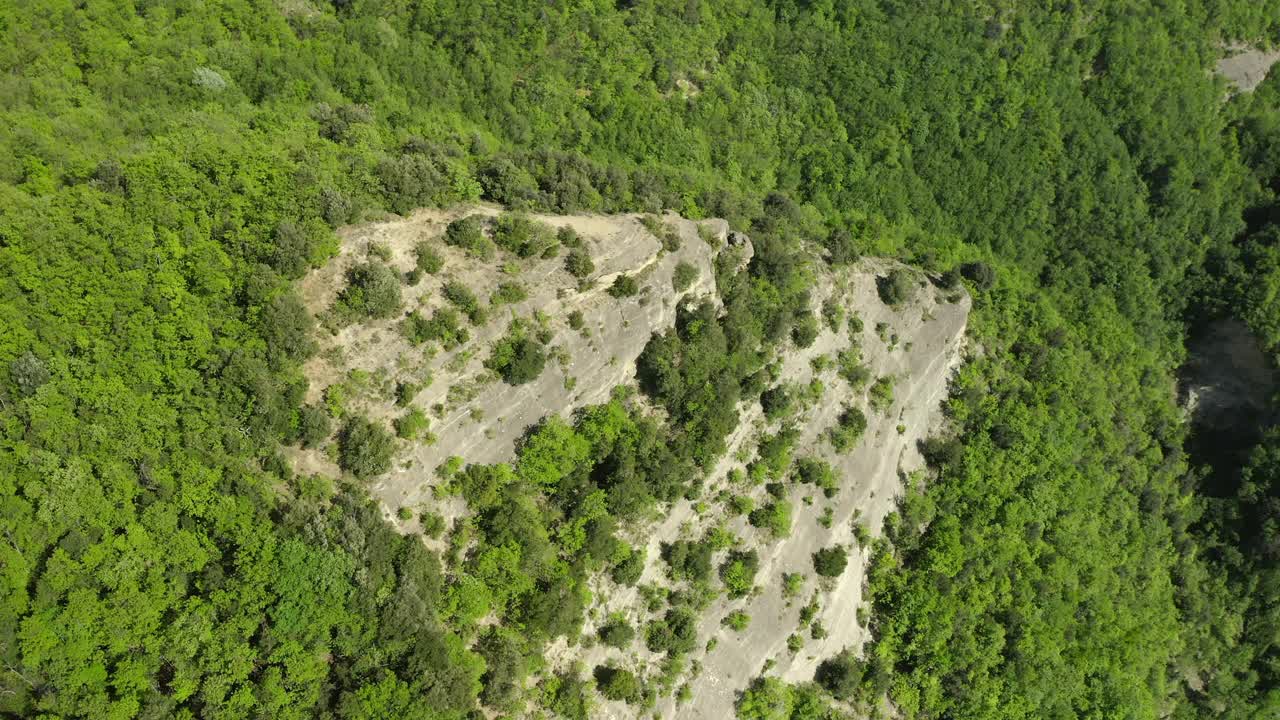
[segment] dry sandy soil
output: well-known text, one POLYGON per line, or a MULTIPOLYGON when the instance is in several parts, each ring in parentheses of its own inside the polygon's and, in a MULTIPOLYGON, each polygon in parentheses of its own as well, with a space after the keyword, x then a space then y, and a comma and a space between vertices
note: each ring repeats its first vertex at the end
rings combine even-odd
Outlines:
MULTIPOLYGON (((867 633, 857 620, 867 555, 852 537, 855 521, 877 535, 908 474, 923 467, 916 444, 938 425, 950 374, 961 358, 970 300, 962 291, 940 292, 919 273, 916 298, 895 310, 880 302, 874 281, 897 265, 889 261, 868 259, 836 276, 822 272, 812 294, 815 313, 829 296, 865 321, 860 337, 851 339, 845 322, 834 333, 825 326, 812 347, 782 349, 784 381, 806 384, 816 376, 810 361, 859 343, 873 376, 894 378, 894 403, 883 410, 871 410, 865 389, 855 391, 829 367, 817 373, 827 391, 796 420, 801 433, 796 455, 820 456, 833 464, 841 479, 840 493, 831 501, 809 486, 788 483, 795 512, 790 537, 774 541, 739 518, 729 519, 714 497, 729 472, 751 458, 761 434, 778 429, 766 423, 758 403, 740 408, 742 421, 730 439, 730 450, 709 476, 701 514, 689 501, 678 502, 652 524, 628 530, 632 542, 648 545, 648 564, 641 582, 670 586, 659 551, 663 541, 697 536, 721 522, 761 555, 756 591, 741 600, 716 599, 702 615, 699 644, 717 637, 715 649, 694 651, 690 659, 701 671, 685 673, 693 699, 678 706, 672 698, 661 699, 653 712, 659 717, 730 718, 735 697, 772 660, 772 672, 791 682, 811 681, 816 664, 846 647, 861 648, 867 633), (869 426, 854 450, 838 455, 823 436, 847 403, 864 408, 869 426), (852 547, 850 566, 840 578, 819 582, 810 561, 814 550, 839 543, 852 547), (830 634, 818 641, 798 626, 798 610, 817 594, 818 619, 830 634), (782 573, 803 573, 805 589, 791 601, 782 597, 782 573), (723 617, 737 609, 753 618, 742 634, 721 627, 723 617), (787 650, 788 636, 801 631, 807 642, 797 654, 787 650), (818 519, 829 506, 833 520, 827 528, 818 519)), ((606 400, 614 387, 633 381, 634 361, 652 335, 673 325, 677 300, 670 281, 675 264, 685 260, 700 270, 688 294, 715 296, 711 262, 729 234, 724 221, 690 222, 669 214, 664 219, 684 239, 678 252, 666 252, 635 216, 534 216, 552 226, 570 225, 587 238, 596 265, 595 286, 580 290, 559 259, 522 261, 515 276, 502 273, 501 262, 479 263, 438 241, 446 271, 405 289, 405 309, 442 306, 441 286, 447 277, 458 277, 483 298, 503 279, 516 279, 529 290, 529 299, 495 312, 462 349, 435 353, 411 346, 396 329, 396 319, 350 326, 320 339, 322 351, 305 367, 311 383, 309 401, 319 403, 323 389, 357 371, 365 372, 365 389, 353 398, 354 409, 388 421, 404 411, 393 404, 391 392, 397 381, 432 379, 413 404, 431 414, 435 444, 403 442, 394 469, 369 484, 387 519, 406 532, 417 530, 417 520, 400 521, 395 512, 402 507, 429 508, 451 519, 466 511, 460 499, 434 500, 435 468, 451 455, 482 464, 511 460, 516 439, 541 418, 606 400), (552 361, 536 381, 512 389, 483 367, 490 345, 505 332, 510 316, 530 317, 536 310, 545 313, 555 334, 550 344, 564 349, 564 365, 552 361), (637 275, 644 290, 636 297, 617 300, 604 291, 620 271, 637 275), (583 312, 589 336, 568 328, 566 317, 573 309, 583 312)), ((341 289, 345 269, 365 256, 371 243, 386 244, 396 269, 410 270, 414 243, 439 238, 450 220, 472 213, 497 214, 497 207, 477 207, 427 212, 344 230, 340 257, 303 280, 302 293, 312 312, 323 313, 341 289)), ((552 668, 616 660, 652 679, 662 658, 646 651, 640 638, 627 653, 589 642, 552 644, 546 658, 552 668)), ((640 628, 649 618, 635 588, 619 588, 604 576, 593 582, 595 602, 583 634, 588 637, 610 612, 623 612, 640 628)), ((322 451, 299 451, 293 458, 299 471, 338 473, 322 451)), ((636 717, 636 708, 602 701, 595 714, 603 717, 636 717)), ((765 489, 749 490, 762 505, 765 489)))

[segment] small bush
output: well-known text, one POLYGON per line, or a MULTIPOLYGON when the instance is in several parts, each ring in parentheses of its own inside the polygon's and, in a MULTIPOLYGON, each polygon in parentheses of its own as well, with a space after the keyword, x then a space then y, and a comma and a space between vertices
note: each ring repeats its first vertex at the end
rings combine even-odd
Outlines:
POLYGON ((602 642, 611 647, 622 649, 628 647, 635 638, 636 632, 632 625, 620 614, 614 613, 609 619, 599 630, 598 634, 602 642))
POLYGON ((525 324, 519 321, 513 321, 506 335, 495 344, 489 358, 484 365, 499 374, 509 385, 520 385, 536 379, 543 371, 546 361, 546 352, 542 343, 530 336, 525 324))
POLYGON ((443 285, 442 290, 444 295, 447 300, 465 314, 472 323, 478 325, 483 323, 487 317, 486 309, 481 306, 477 297, 466 285, 456 280, 450 280, 443 285))
POLYGON ((894 383, 892 377, 885 376, 879 378, 874 382, 869 391, 870 403, 872 407, 879 411, 883 411, 892 406, 894 399, 894 394, 893 389, 894 383))
POLYGON ((871 375, 871 371, 862 361, 861 351, 854 347, 850 347, 840 352, 837 357, 837 373, 848 382, 853 389, 858 390, 865 386, 871 375))
POLYGON ((444 238, 446 244, 463 249, 469 256, 484 260, 490 260, 494 257, 495 251, 494 243, 484 233, 485 221, 484 217, 478 214, 452 221, 447 227, 444 238))
POLYGON ((612 284, 608 290, 609 294, 615 298, 623 298, 635 296, 639 291, 639 285, 633 276, 624 273, 619 275, 612 284))
POLYGON ((750 623, 750 616, 746 613, 740 610, 735 610, 727 615, 722 619, 721 624, 737 632, 741 632, 747 629, 750 623))
POLYGON ((736 550, 730 551, 719 569, 719 575, 730 598, 738 598, 746 596, 752 589, 754 585, 754 579, 759 567, 759 559, 756 551, 752 549, 743 551, 736 550))
POLYGON ((496 306, 520 302, 528 298, 528 292, 519 282, 501 282, 491 295, 490 300, 490 306, 496 306))
POLYGON ((673 288, 676 293, 681 293, 687 290, 696 281, 699 276, 699 272, 697 268, 688 262, 682 261, 675 266, 673 271, 672 282, 673 288))
POLYGON ((421 272, 429 274, 435 274, 441 271, 444 266, 444 259, 433 247, 429 241, 423 240, 416 244, 413 251, 415 259, 415 269, 421 272))
POLYGON ((419 408, 413 408, 394 421, 396 432, 400 438, 411 440, 419 438, 430 426, 430 419, 419 408))
POLYGON ((847 566, 848 562, 847 550, 842 546, 837 545, 829 548, 823 548, 814 553, 812 559, 815 572, 819 575, 825 577, 837 577, 843 573, 847 566))
POLYGON ((837 417, 837 425, 828 430, 828 438, 837 452, 845 452, 853 447, 865 431, 867 424, 866 416, 859 408, 852 406, 846 406, 842 413, 837 417))
POLYGON ((493 240, 498 246, 523 258, 537 257, 559 244, 548 226, 519 213, 503 213, 495 220, 493 228, 493 240))
POLYGON ((385 318, 395 314, 401 304, 401 283, 396 273, 386 266, 379 263, 367 262, 353 266, 346 273, 347 285, 337 298, 340 311, 350 316, 372 318, 385 318))
POLYGON ((460 315, 453 308, 438 308, 429 320, 416 311, 410 314, 401 325, 402 332, 411 344, 418 345, 428 341, 438 342, 447 351, 467 342, 470 338, 469 330, 462 324, 460 315))
POLYGON ((595 270, 594 263, 588 251, 582 247, 575 247, 568 252, 565 257, 564 263, 566 271, 575 277, 581 280, 590 276, 595 270))
POLYGON ((815 676, 815 681, 837 699, 843 701, 850 701, 856 699, 860 693, 864 672, 863 664, 848 649, 833 657, 823 661, 818 667, 815 676))
POLYGON ((830 297, 823 301, 821 312, 824 323, 830 331, 834 333, 839 331, 841 325, 844 321, 845 315, 844 307, 840 303, 835 297, 830 297))
POLYGON ((437 513, 431 512, 423 512, 420 517, 420 523, 423 534, 430 538, 437 539, 443 534, 446 528, 446 522, 443 516, 437 513))
POLYGON ((754 527, 766 530, 775 539, 785 538, 790 532, 792 513, 792 506, 787 500, 776 500, 751 512, 748 517, 749 523, 754 527))
POLYGON ((897 307, 909 301, 913 298, 917 288, 915 281, 909 272, 900 268, 895 268, 887 276, 877 278, 877 289, 883 302, 892 307, 897 307))
POLYGON ((639 548, 631 548, 628 554, 614 566, 610 573, 611 580, 620 585, 631 586, 636 584, 642 575, 646 562, 646 550, 643 546, 639 548))
POLYGON ((799 459, 796 463, 795 477, 801 482, 814 485, 823 491, 824 495, 828 498, 834 497, 838 490, 838 479, 834 470, 826 461, 816 458, 807 457, 799 459))
POLYGON ((597 687, 602 695, 609 700, 625 702, 632 705, 641 699, 642 693, 640 681, 632 671, 611 666, 598 666, 594 672, 597 687))
POLYGON ((962 276, 974 283, 977 288, 984 291, 989 289, 994 286, 996 279, 996 275, 994 270, 991 266, 984 262, 973 262, 961 265, 961 272, 962 276))
POLYGON ((791 331, 792 340, 797 347, 803 349, 813 345, 820 331, 818 320, 811 312, 806 310, 797 320, 791 331))
POLYGON ((361 479, 381 474, 390 469, 392 456, 394 449, 394 439, 385 429, 360 416, 356 416, 349 419, 344 425, 339 435, 339 467, 361 479))
POLYGON ((697 616, 690 610, 680 607, 675 607, 668 610, 662 618, 651 621, 646 630, 646 647, 652 652, 665 652, 672 656, 690 652, 697 647, 697 616))

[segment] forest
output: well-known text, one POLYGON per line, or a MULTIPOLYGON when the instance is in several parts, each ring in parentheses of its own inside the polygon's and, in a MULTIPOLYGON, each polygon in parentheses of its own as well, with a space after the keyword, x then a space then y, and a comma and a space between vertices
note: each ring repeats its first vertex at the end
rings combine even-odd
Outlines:
MULTIPOLYGON (((931 471, 911 485, 877 546, 868 583, 874 639, 865 654, 829 657, 809 684, 758 677, 737 702, 739 718, 826 718, 877 715, 885 697, 907 718, 1266 718, 1280 713, 1280 431, 1269 411, 1210 453, 1180 409, 1176 382, 1191 338, 1227 317, 1246 324, 1274 366, 1280 350, 1280 77, 1238 94, 1209 71, 1228 43, 1271 44, 1280 32, 1280 3, 1248 0, 1106 0, 1038 3, 877 0, 669 0, 516 2, 435 0, 111 0, 0 3, 0 716, 50 718, 343 718, 592 717, 598 695, 647 707, 661 681, 607 665, 543 678, 546 643, 580 632, 586 578, 600 572, 632 585, 644 560, 613 529, 692 491, 737 422, 735 401, 770 403, 759 375, 773 347, 806 337, 809 267, 887 255, 967 286, 975 301, 968 334, 982 350, 959 370, 945 404, 950 429, 923 447, 931 471), (637 361, 638 386, 567 421, 548 419, 525 439, 512 463, 443 466, 441 475, 477 516, 439 552, 387 525, 364 485, 391 463, 389 430, 306 403, 302 364, 320 326, 394 313, 401 282, 373 264, 355 268, 332 316, 311 318, 293 283, 336 253, 338 227, 391 214, 485 200, 523 211, 660 213, 723 218, 752 237, 757 253, 742 276, 718 268, 723 308, 692 306, 637 361), (318 444, 333 435, 344 472, 332 478, 294 473, 283 448, 318 444), (654 421, 633 393, 666 414, 654 421)), ((639 642, 679 663, 700 596, 669 597, 665 623, 612 627, 602 642, 639 642)), ((756 569, 746 553, 715 569, 701 559, 718 541, 709 536, 666 551, 671 570, 736 590, 756 569)), ((550 240, 511 220, 492 243, 474 228, 450 226, 448 242, 483 256, 537 254, 550 240)), ((414 338, 444 344, 462 335, 477 298, 459 286, 450 311, 405 321, 414 338)), ((526 328, 514 327, 492 366, 516 385, 546 361, 526 328)), ((782 503, 750 511, 763 527, 785 522, 782 503)), ((843 551, 823 550, 814 565, 843 570, 843 551)), ((418 272, 438 271, 439 258, 423 249, 418 272)), ((590 273, 565 237, 568 267, 590 273)))

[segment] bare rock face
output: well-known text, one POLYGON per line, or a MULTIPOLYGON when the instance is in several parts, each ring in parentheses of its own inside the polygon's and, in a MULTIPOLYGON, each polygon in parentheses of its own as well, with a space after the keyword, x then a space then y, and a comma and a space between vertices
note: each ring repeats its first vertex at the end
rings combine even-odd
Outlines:
POLYGON ((1215 72, 1224 78, 1239 92, 1251 92, 1266 78, 1271 68, 1280 58, 1280 50, 1267 50, 1241 45, 1234 45, 1227 48, 1228 55, 1218 60, 1215 66, 1215 72))
MULTIPOLYGON (((819 268, 811 295, 815 314, 826 304, 862 319, 855 332, 847 321, 825 324, 809 348, 779 347, 782 382, 821 390, 792 422, 799 433, 794 455, 826 459, 840 476, 840 491, 831 499, 807 485, 789 490, 794 509, 791 535, 776 541, 710 501, 752 457, 762 435, 779 431, 781 421, 768 422, 757 401, 740 407, 741 423, 728 439, 729 450, 705 480, 701 503, 678 501, 648 526, 627 528, 630 543, 647 546, 649 561, 640 583, 671 584, 659 551, 662 542, 699 537, 720 524, 741 538, 741 548, 755 548, 760 560, 756 591, 742 599, 717 598, 701 615, 699 647, 715 637, 715 647, 690 654, 703 670, 679 678, 692 689, 691 700, 678 705, 670 696, 658 700, 657 717, 732 718, 734 698, 772 660, 774 673, 791 682, 811 681, 818 663, 847 647, 860 649, 868 633, 858 617, 868 551, 855 540, 855 526, 875 537, 909 474, 925 466, 916 445, 937 426, 950 375, 962 358, 970 299, 963 290, 938 290, 918 270, 915 296, 898 307, 887 307, 879 298, 875 281, 900 265, 891 261, 867 259, 837 272, 819 268), (867 428, 854 448, 838 453, 825 435, 848 405, 864 410, 867 428), (850 549, 849 567, 839 578, 821 579, 813 571, 812 552, 838 544, 850 549), (870 373, 870 382, 854 388, 835 371, 837 354, 856 345, 870 373), (741 633, 724 629, 721 621, 734 610, 748 613, 751 625, 741 633), (783 597, 782 574, 799 573, 806 579, 799 596, 783 597), (867 387, 882 377, 893 391, 873 404, 867 387), (800 627, 800 609, 814 598, 820 608, 808 627, 800 627), (803 647, 792 653, 787 640, 795 633, 804 637, 803 647), (827 634, 812 634, 814 622, 827 634)), ((370 482, 388 520, 404 531, 416 531, 418 520, 399 521, 396 510, 424 506, 454 518, 467 512, 460 498, 435 499, 436 467, 453 455, 478 464, 512 460, 516 441, 543 417, 606 401, 615 387, 634 381, 635 361, 653 334, 672 327, 681 296, 716 296, 714 262, 717 252, 736 253, 738 269, 746 268, 754 252, 750 240, 716 219, 695 223, 669 214, 662 221, 682 239, 678 250, 666 251, 636 216, 533 216, 554 227, 570 226, 585 238, 595 264, 594 283, 583 287, 565 271, 563 258, 520 260, 516 266, 472 260, 440 240, 449 221, 474 213, 497 215, 496 207, 428 212, 345 230, 340 257, 302 281, 303 296, 314 313, 324 312, 342 288, 345 269, 364 258, 371 244, 390 249, 390 264, 402 272, 413 268, 412 247, 425 238, 445 259, 444 270, 404 289, 404 309, 425 313, 445 304, 440 287, 453 277, 484 298, 502 281, 518 281, 528 292, 527 300, 494 309, 463 347, 435 353, 410 345, 396 328, 397 319, 348 326, 321 340, 322 351, 304 368, 311 382, 309 402, 321 402, 325 387, 338 382, 364 388, 348 396, 348 407, 387 422, 406 411, 392 400, 396 382, 430 382, 410 403, 431 415, 434 442, 404 442, 392 470, 370 482), (536 316, 551 335, 552 360, 536 380, 513 388, 482 365, 512 318, 536 316), (697 278, 679 297, 673 288, 673 270, 682 261, 697 269, 697 278), (606 290, 623 273, 636 278, 641 289, 634 297, 615 298, 606 290), (570 328, 568 317, 580 312, 583 330, 570 328)), ((658 675, 662 657, 646 651, 641 640, 625 652, 598 644, 589 648, 560 639, 547 650, 548 668, 558 670, 616 660, 650 677, 658 675)), ((592 580, 594 603, 584 633, 616 611, 640 625, 649 618, 637 588, 620 588, 605 575, 592 580)), ((338 473, 324 453, 312 450, 294 454, 297 470, 338 473)), ((598 717, 638 717, 638 708, 599 699, 598 717)), ((738 483, 731 492, 751 494, 757 506, 765 502, 765 488, 738 483)))

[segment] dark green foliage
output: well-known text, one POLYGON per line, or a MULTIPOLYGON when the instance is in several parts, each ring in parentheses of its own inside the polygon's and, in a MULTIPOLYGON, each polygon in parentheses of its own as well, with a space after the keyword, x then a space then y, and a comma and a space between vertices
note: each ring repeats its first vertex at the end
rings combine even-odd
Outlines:
POLYGON ((672 282, 673 290, 677 293, 681 293, 688 289, 698 279, 699 273, 697 268, 688 262, 680 261, 673 270, 672 282))
POLYGON ((819 665, 815 674, 815 681, 837 699, 843 701, 851 701, 859 696, 863 677, 863 665, 851 651, 846 650, 833 657, 825 660, 819 665))
POLYGON ((490 629, 482 635, 476 645, 476 650, 485 661, 486 670, 481 679, 484 687, 479 698, 488 706, 498 708, 508 707, 518 698, 521 684, 527 671, 520 637, 515 633, 495 627, 490 629))
POLYGON ((733 550, 729 552, 719 569, 719 577, 724 584, 729 597, 734 598, 743 597, 751 591, 754 585, 754 579, 759 567, 759 561, 757 553, 753 548, 749 550, 733 550))
POLYGON ((814 552, 812 557, 814 569, 818 575, 826 577, 836 577, 842 574, 847 566, 848 561, 847 550, 842 546, 833 546, 828 548, 824 548, 814 552))
POLYGON ((485 218, 481 215, 470 215, 453 221, 447 226, 444 236, 444 240, 446 244, 463 249, 470 256, 480 260, 491 260, 495 252, 494 244, 485 233, 485 218))
POLYGON ((712 569, 711 558, 715 548, 706 539, 695 541, 679 540, 662 544, 662 558, 669 566, 673 577, 694 582, 701 582, 710 579, 712 569))
POLYGON ((446 529, 446 522, 443 516, 437 513, 431 512, 423 512, 420 516, 420 522, 422 533, 430 538, 437 539, 443 534, 446 529))
POLYGON ((283 220, 277 225, 274 235, 274 245, 266 261, 274 270, 287 279, 296 279, 301 277, 312 267, 317 266, 337 249, 337 244, 328 228, 317 218, 301 224, 292 220, 283 220))
POLYGON ((846 406, 838 417, 835 425, 827 430, 826 434, 834 449, 838 452, 844 453, 852 449, 865 431, 867 426, 867 419, 862 410, 854 406, 846 406))
POLYGON ((450 280, 441 287, 446 299, 459 310, 464 313, 473 324, 479 325, 484 323, 487 317, 487 310, 480 303, 478 298, 465 284, 457 280, 450 280))
POLYGON ((611 666, 599 666, 593 671, 597 687, 602 695, 609 700, 625 702, 630 704, 638 702, 641 698, 642 690, 639 679, 631 671, 611 666))
POLYGON ((585 319, 583 313, 579 310, 575 310, 570 312, 567 318, 568 325, 571 329, 580 331, 584 329, 585 325, 585 319))
POLYGON ((750 512, 748 517, 750 524, 754 527, 766 530, 772 538, 777 539, 784 538, 790 534, 792 514, 792 506, 788 501, 778 499, 750 512))
POLYGON ((529 328, 522 322, 513 320, 506 335, 495 344, 484 366, 499 374, 505 382, 511 385, 520 385, 536 379, 542 372, 546 363, 546 352, 543 344, 536 338, 531 336, 529 328))
POLYGON ((823 322, 832 333, 837 333, 844 322, 845 316, 845 310, 843 306, 837 298, 833 296, 824 300, 822 305, 821 312, 823 322))
POLYGON ((445 307, 435 309, 430 319, 423 317, 420 312, 415 311, 407 316, 401 325, 401 329, 406 338, 415 346, 430 341, 438 342, 444 350, 450 350, 466 343, 470 338, 470 331, 463 325, 461 317, 455 309, 445 307))
POLYGON ((786 385, 777 385, 762 392, 760 396, 760 402, 766 418, 770 420, 775 420, 791 413, 796 404, 793 394, 786 385))
POLYGON ((339 464, 343 469, 359 478, 366 478, 384 473, 390 468, 394 447, 394 441, 391 435, 382 427, 361 416, 354 416, 345 422, 338 435, 339 447, 339 464))
POLYGON ((961 268, 961 273, 965 278, 970 280, 979 290, 987 290, 994 286, 995 280, 995 271, 989 264, 982 262, 965 263, 961 268))
POLYGON ((839 489, 839 479, 830 464, 823 460, 816 458, 807 457, 796 460, 794 473, 797 480, 804 483, 814 485, 822 491, 825 497, 830 498, 834 497, 839 489))
POLYGON ((697 629, 698 615, 691 610, 681 607, 673 607, 666 612, 663 617, 652 621, 646 629, 645 639, 647 648, 652 652, 663 652, 673 656, 690 652, 697 647, 697 629))
POLYGON ((621 649, 627 648, 635 638, 636 633, 634 628, 623 616, 611 616, 609 620, 599 628, 598 634, 602 642, 609 646, 621 649))
POLYGON ((276 296, 263 310, 261 318, 261 334, 266 344, 269 358, 278 365, 305 360, 315 351, 316 345, 312 335, 315 323, 313 319, 294 292, 276 296))
POLYGON ((636 296, 639 292, 639 285, 633 276, 623 273, 618 275, 608 289, 608 293, 615 298, 621 299, 636 296))
POLYGON ((580 280, 589 277, 595 270, 594 263, 588 251, 582 247, 574 247, 566 254, 564 263, 566 271, 580 280))
POLYGON ((882 301, 892 307, 897 307, 911 300, 915 295, 917 289, 915 280, 909 272, 900 268, 895 268, 886 275, 876 279, 877 290, 882 301))
POLYGON ((852 263, 859 259, 860 254, 853 236, 847 229, 837 229, 828 234, 824 241, 827 252, 827 259, 830 263, 838 265, 852 263))
POLYGON ((802 349, 812 346, 820 331, 818 320, 810 311, 806 310, 795 322, 791 331, 791 338, 796 347, 802 349))
POLYGON ((353 319, 364 318, 376 319, 390 317, 399 309, 401 301, 401 289, 400 278, 387 266, 373 262, 363 262, 352 267, 346 272, 347 285, 338 297, 338 306, 339 312, 353 319))
POLYGON ((630 586, 639 581, 644 569, 646 557, 646 551, 643 546, 639 548, 632 548, 628 553, 610 572, 611 579, 620 585, 630 586))
POLYGON ((297 438, 302 447, 307 448, 316 447, 329 437, 331 430, 331 422, 327 413, 323 408, 313 405, 305 405, 300 408, 298 415, 298 421, 297 438))

